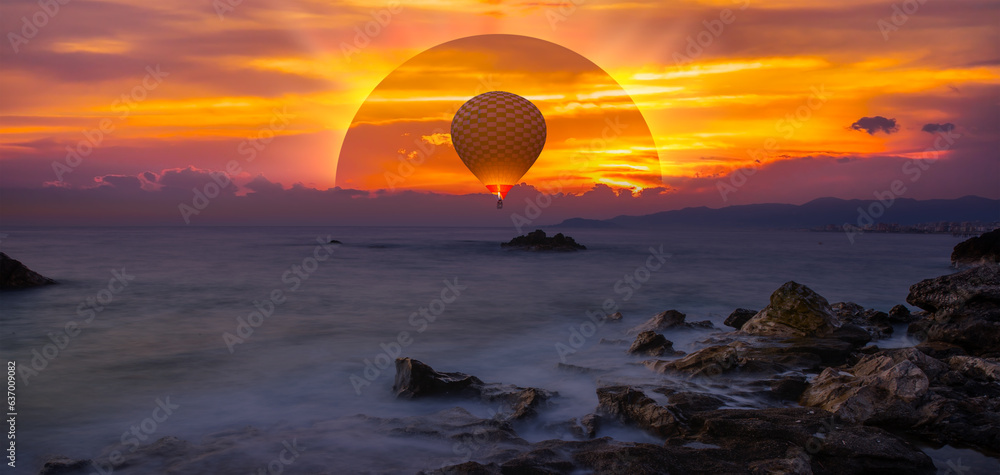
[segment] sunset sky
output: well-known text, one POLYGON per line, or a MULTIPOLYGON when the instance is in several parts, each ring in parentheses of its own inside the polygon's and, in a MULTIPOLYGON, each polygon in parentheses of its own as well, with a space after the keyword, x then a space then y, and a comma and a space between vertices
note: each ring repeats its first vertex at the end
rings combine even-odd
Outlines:
POLYGON ((0 7, 0 26, 5 36, 0 58, 0 219, 15 224, 101 223, 170 224, 295 223, 294 216, 313 214, 332 224, 437 223, 431 210, 414 217, 412 205, 470 213, 478 206, 494 214, 482 224, 509 222, 509 216, 497 217, 485 189, 458 161, 446 134, 451 112, 480 91, 507 90, 531 99, 545 115, 550 131, 544 152, 508 200, 522 200, 558 180, 566 198, 552 206, 551 219, 576 216, 598 218, 682 208, 768 202, 803 203, 819 197, 868 198, 901 177, 906 160, 938 156, 921 179, 908 185, 907 198, 1000 197, 1000 3, 993 0, 694 1, 458 2, 443 0, 362 3, 295 0, 204 0, 169 2, 54 0, 44 8, 35 0, 5 0, 0 7), (177 208, 228 167, 234 182, 210 206, 183 220, 177 208), (419 150, 435 152, 406 174, 399 167, 419 150), (609 133, 608 121, 627 124, 622 133, 609 133), (749 166, 756 172, 745 179, 739 169, 749 166))

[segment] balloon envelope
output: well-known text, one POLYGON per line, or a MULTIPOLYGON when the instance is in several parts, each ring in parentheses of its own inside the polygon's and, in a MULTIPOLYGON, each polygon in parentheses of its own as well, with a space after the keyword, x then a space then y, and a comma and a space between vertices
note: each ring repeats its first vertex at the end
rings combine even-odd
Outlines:
POLYGON ((546 136, 545 119, 535 105, 523 97, 505 91, 491 91, 474 97, 461 106, 456 113, 451 124, 451 138, 456 151, 469 170, 492 192, 502 200, 509 190, 531 167, 544 147, 546 136))

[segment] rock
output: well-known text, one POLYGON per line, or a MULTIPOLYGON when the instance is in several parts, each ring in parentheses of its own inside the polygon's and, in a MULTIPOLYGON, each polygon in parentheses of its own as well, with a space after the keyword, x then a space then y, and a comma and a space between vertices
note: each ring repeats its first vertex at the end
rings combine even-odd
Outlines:
POLYGON ((623 346, 632 344, 628 340, 624 339, 613 339, 601 338, 598 343, 601 344, 606 345, 623 346))
POLYGON ((506 243, 502 243, 500 247, 509 248, 514 248, 532 251, 570 251, 585 250, 586 247, 578 243, 572 238, 559 233, 552 237, 547 237, 545 232, 541 230, 536 230, 525 235, 519 236, 506 243))
POLYGON ((10 257, 4 253, 0 252, 0 289, 20 289, 48 285, 55 284, 56 282, 33 271, 24 266, 21 262, 10 257))
POLYGON ((890 323, 898 324, 901 323, 910 323, 920 318, 919 316, 911 313, 907 307, 901 304, 894 305, 888 313, 888 318, 890 323))
POLYGON ((38 475, 67 475, 86 474, 88 468, 92 466, 92 461, 88 459, 76 460, 61 456, 57 456, 52 458, 45 462, 38 475))
POLYGON ((967 265, 977 265, 989 263, 1000 263, 1000 228, 975 237, 971 238, 956 245, 951 255, 951 263, 957 267, 967 265))
POLYGON ((617 418, 623 422, 632 423, 653 434, 662 437, 670 437, 680 433, 682 426, 677 414, 666 407, 660 405, 639 390, 626 386, 613 386, 597 388, 598 402, 598 409, 605 414, 617 418))
POLYGON ((1000 403, 997 396, 979 396, 971 397, 966 393, 960 391, 961 396, 952 398, 939 394, 936 390, 934 395, 928 403, 919 408, 920 419, 915 426, 909 428, 907 433, 938 444, 964 445, 989 453, 1000 447, 1000 403))
POLYGON ((861 347, 873 340, 873 336, 871 332, 857 325, 846 323, 837 328, 828 336, 850 343, 853 347, 861 347))
POLYGON ((911 286, 907 298, 907 302, 920 308, 932 312, 947 309, 960 309, 971 308, 994 309, 1000 302, 1000 266, 987 265, 969 269, 952 274, 925 280, 911 286))
POLYGON ((734 342, 727 345, 716 345, 704 348, 677 360, 668 361, 654 360, 643 362, 647 367, 661 373, 676 372, 681 372, 693 377, 712 377, 739 368, 744 361, 745 353, 749 350, 749 346, 741 342, 734 342))
POLYGON ((445 475, 503 475, 501 469, 497 464, 493 463, 485 465, 472 461, 445 467, 438 471, 427 472, 423 471, 417 472, 417 475, 436 475, 440 474, 445 475))
POLYGON ((819 445, 819 450, 813 457, 813 469, 821 468, 825 469, 823 473, 836 473, 923 474, 933 474, 937 472, 930 457, 908 442, 880 428, 863 426, 854 426, 832 431, 819 445))
POLYGON ((907 302, 929 312, 929 315, 909 325, 908 333, 916 335, 918 339, 930 342, 944 342, 959 346, 968 354, 978 356, 1000 356, 1000 265, 982 265, 953 274, 922 281, 910 287, 907 302))
POLYGON ((742 328, 744 324, 758 312, 755 310, 751 310, 743 308, 738 308, 729 315, 723 323, 727 326, 732 327, 738 330, 742 328))
POLYGON ((953 356, 945 360, 951 369, 960 373, 964 376, 971 379, 990 382, 996 382, 1000 381, 1000 365, 996 361, 992 361, 981 358, 966 356, 953 356))
POLYGON ((612 371, 611 369, 605 369, 586 367, 564 363, 559 362, 556 366, 557 369, 569 372, 581 374, 601 374, 606 373, 612 371))
POLYGON ((552 396, 551 392, 534 388, 526 388, 517 393, 512 405, 513 410, 508 418, 515 420, 519 420, 536 415, 538 407, 543 404, 552 396))
POLYGON ((704 450, 673 446, 666 446, 643 443, 625 444, 609 444, 578 448, 573 457, 585 470, 571 473, 591 473, 603 475, 650 475, 704 473, 746 473, 744 461, 724 460, 719 455, 717 450, 704 450))
MULTIPOLYGON (((953 356, 966 355, 966 352, 959 346, 939 341, 923 341, 913 348, 915 348, 927 355, 937 359, 942 360, 953 356)), ((923 335, 922 339, 926 339, 926 335, 923 335)))
POLYGON ((594 438, 599 428, 600 418, 597 414, 589 414, 581 418, 580 423, 580 427, 582 428, 581 435, 586 438, 594 438))
POLYGON ((770 303, 743 325, 740 332, 744 334, 774 336, 821 336, 830 335, 840 324, 833 313, 827 300, 804 285, 789 281, 783 285, 770 296, 770 303))
POLYGON ((579 419, 575 417, 563 422, 550 422, 543 425, 541 429, 555 434, 560 438, 564 438, 568 435, 580 440, 591 439, 595 437, 600 424, 601 415, 593 414, 588 414, 579 419))
POLYGON ((874 354, 863 357, 854 366, 855 374, 868 375, 887 369, 905 360, 911 362, 919 368, 931 379, 938 377, 949 369, 948 365, 914 348, 895 349, 883 350, 874 354))
POLYGON ((830 305, 830 308, 840 321, 855 323, 853 320, 860 319, 865 311, 865 308, 853 302, 838 302, 830 305))
POLYGON ((621 312, 616 312, 612 314, 607 316, 607 319, 611 321, 620 321, 624 318, 621 312))
POLYGON ((719 446, 711 455, 716 458, 743 462, 739 469, 729 469, 724 473, 766 473, 769 468, 779 469, 778 473, 813 473, 824 474, 855 473, 934 474, 935 470, 932 460, 911 444, 880 428, 859 426, 845 426, 831 422, 830 414, 823 411, 798 407, 750 410, 724 409, 695 413, 688 418, 689 437, 702 443, 719 446), (780 472, 790 467, 796 467, 796 472, 780 472), (806 471, 802 464, 808 461, 810 471, 806 471), (802 457, 802 449, 809 453, 808 457, 802 457))
POLYGON ((904 430, 911 436, 920 436, 935 443, 967 445, 985 450, 1000 446, 1000 386, 997 379, 1000 375, 1000 365, 994 360, 968 356, 951 356, 943 362, 915 348, 902 348, 882 351, 863 357, 851 367, 826 369, 812 381, 800 399, 800 404, 819 407, 835 413, 841 421, 904 430))
MULTIPOLYGON (((783 341, 789 346, 765 347, 760 347, 753 352, 765 355, 785 355, 789 357, 797 357, 801 362, 797 369, 819 370, 823 367, 840 365, 845 363, 853 352, 857 349, 857 344, 852 342, 841 334, 841 338, 796 338, 783 341), (813 359, 817 362, 812 366, 802 366, 813 359)), ((868 336, 863 330, 859 330, 858 337, 868 336)))
POLYGON ((474 376, 456 372, 452 373, 437 372, 427 365, 419 361, 408 358, 396 358, 396 375, 393 390, 396 397, 416 398, 428 396, 480 397, 484 382, 474 376))
POLYGON ((867 356, 863 361, 854 367, 854 374, 828 367, 808 385, 800 401, 802 405, 819 407, 835 414, 840 420, 850 423, 876 423, 889 420, 911 426, 919 419, 915 403, 928 392, 929 378, 919 367, 907 358, 897 362, 891 357, 883 354, 867 356))
POLYGON ((669 396, 669 402, 671 406, 676 408, 683 413, 689 413, 705 411, 717 409, 726 403, 720 398, 709 394, 692 392, 677 392, 669 396))
MULTIPOLYGON (((676 360, 649 360, 642 364, 659 373, 677 372, 686 374, 690 377, 711 377, 734 372, 759 375, 771 375, 793 370, 798 371, 818 371, 825 366, 843 364, 854 351, 855 345, 838 339, 830 338, 800 338, 796 339, 782 339, 764 340, 751 344, 741 341, 735 341, 722 345, 712 345, 694 352, 676 360)), ((859 330, 861 334, 867 336, 865 332, 859 330)))
POLYGON ((798 401, 808 385, 805 377, 800 375, 790 375, 770 382, 771 395, 778 400, 794 401, 798 401))
POLYGON ((685 324, 686 315, 676 310, 667 310, 656 315, 642 324, 629 330, 630 333, 637 333, 650 330, 655 331, 661 331, 673 328, 685 324))
POLYGON ((894 330, 887 313, 874 310, 875 309, 865 309, 861 306, 852 302, 839 302, 831 305, 831 309, 840 322, 853 324, 863 329, 870 335, 870 339, 876 340, 886 338, 892 334, 894 330))
POLYGON ((485 383, 474 376, 456 372, 449 373, 436 371, 426 364, 411 358, 396 358, 396 376, 393 390, 397 398, 450 397, 478 399, 488 402, 499 402, 505 405, 507 409, 502 418, 507 419, 518 420, 534 416, 538 407, 558 393, 536 388, 527 388, 495 383, 485 383))
POLYGON ((811 457, 802 447, 792 446, 788 450, 783 457, 763 460, 750 463, 748 466, 752 474, 770 475, 777 474, 813 475, 811 464, 811 457))
POLYGON ((626 334, 633 335, 647 331, 662 332, 667 330, 680 328, 689 329, 699 328, 704 329, 712 329, 716 327, 709 321, 685 322, 686 315, 676 310, 668 310, 658 314, 641 324, 626 331, 626 334))
MULTIPOLYGON (((501 464, 501 473, 506 474, 549 475, 556 475, 569 474, 576 468, 576 464, 568 456, 566 451, 558 450, 543 442, 532 446, 529 450, 506 461, 501 464)), ((566 444, 555 444, 560 447, 566 444)))
POLYGON ((668 340, 662 335, 650 330, 640 333, 627 351, 628 354, 635 354, 651 356, 667 356, 683 354, 683 352, 675 351, 672 346, 672 342, 668 340))
POLYGON ((613 443, 601 438, 586 443, 558 441, 545 441, 534 446, 548 448, 551 454, 571 452, 575 461, 581 465, 574 473, 623 474, 708 473, 767 473, 822 474, 855 473, 934 474, 935 468, 929 457, 907 442, 879 428, 851 426, 845 427, 829 424, 827 413, 803 408, 705 411, 691 416, 692 430, 688 435, 669 439, 664 445, 613 443))
MULTIPOLYGON (((122 450, 122 444, 113 445, 105 449, 100 456, 94 458, 95 463, 88 461, 71 461, 67 459, 57 460, 50 468, 51 459, 39 473, 50 475, 58 474, 69 475, 118 472, 123 471, 127 473, 209 473, 217 471, 206 467, 207 463, 199 459, 208 453, 214 452, 219 447, 198 446, 172 436, 166 436, 142 446, 134 447, 127 451, 122 450), (121 459, 115 464, 110 463, 111 454, 116 452, 121 459), (45 472, 47 467, 54 471, 45 472)), ((252 470, 244 461, 235 471, 252 470)), ((234 445, 231 439, 228 446, 234 445)), ((229 467, 231 472, 234 467, 229 467)))

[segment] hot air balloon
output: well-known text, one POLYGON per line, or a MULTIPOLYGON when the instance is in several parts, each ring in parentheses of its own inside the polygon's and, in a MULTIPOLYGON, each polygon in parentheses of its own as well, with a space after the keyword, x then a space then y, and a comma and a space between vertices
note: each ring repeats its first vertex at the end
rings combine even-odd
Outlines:
POLYGON ((501 208, 506 194, 531 167, 544 147, 546 136, 546 126, 544 118, 536 106, 523 97, 505 91, 491 91, 473 97, 458 109, 451 123, 451 136, 454 147, 460 158, 469 169, 498 198, 497 209, 501 208))

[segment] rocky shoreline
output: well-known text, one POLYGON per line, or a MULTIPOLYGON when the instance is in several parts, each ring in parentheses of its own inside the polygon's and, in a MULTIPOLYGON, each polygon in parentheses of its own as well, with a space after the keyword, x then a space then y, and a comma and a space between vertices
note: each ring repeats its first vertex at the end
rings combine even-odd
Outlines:
MULTIPOLYGON (((894 321, 911 320, 910 334, 920 342, 912 348, 879 349, 876 342, 892 331, 889 314, 846 303, 831 304, 807 287, 790 281, 772 293, 770 305, 750 316, 745 308, 735 312, 737 331, 711 334, 706 347, 677 359, 645 359, 640 364, 665 376, 661 384, 598 386, 598 404, 593 413, 565 424, 577 440, 549 440, 524 446, 523 450, 490 455, 431 473, 466 474, 504 474, 530 468, 530 473, 565 474, 588 470, 594 473, 779 473, 798 474, 895 473, 904 474, 937 473, 934 463, 912 441, 970 447, 996 458, 1000 438, 1000 342, 995 335, 1000 329, 1000 266, 982 266, 913 285, 906 301, 924 310, 915 316, 894 308, 894 321), (691 390, 691 384, 722 387, 738 376, 752 376, 759 393, 774 400, 796 403, 798 407, 727 409, 727 397, 691 390), (637 427, 664 441, 662 445, 618 442, 608 437, 594 438, 602 425, 623 424, 637 427), (666 395, 666 405, 654 399, 653 394, 666 395)), ((625 333, 639 333, 627 352, 639 355, 676 355, 664 333, 705 323, 686 323, 684 315, 672 309, 625 333)), ((530 398, 537 412, 555 395, 547 393, 545 398, 530 398)), ((510 431, 509 418, 500 418, 495 432, 510 431)), ((397 372, 397 385, 413 385, 404 372, 397 372)), ((519 404, 513 404, 510 414, 524 414, 519 404)), ((432 386, 439 383, 431 376, 420 385, 432 386)), ((409 364, 410 359, 401 359, 396 366, 409 364)))
MULTIPOLYGON (((679 473, 786 474, 932 474, 957 469, 936 463, 921 447, 945 445, 968 448, 995 459, 1000 451, 1000 266, 988 263, 911 285, 906 301, 921 310, 913 313, 900 304, 885 313, 849 302, 831 303, 805 285, 789 281, 771 293, 769 304, 761 310, 737 309, 724 322, 731 330, 718 329, 710 322, 690 322, 678 310, 667 310, 632 328, 618 327, 627 339, 601 341, 620 347, 649 377, 640 381, 601 380, 602 369, 560 363, 560 370, 594 375, 597 403, 592 412, 560 422, 544 422, 549 440, 530 442, 521 431, 559 404, 561 394, 547 389, 485 382, 470 374, 440 371, 410 357, 397 358, 393 394, 401 405, 412 399, 482 402, 499 408, 491 418, 477 417, 461 407, 410 417, 353 416, 349 422, 383 434, 457 446, 473 439, 464 459, 419 474, 656 474, 679 473), (672 333, 697 330, 703 334, 696 351, 686 354, 673 348, 672 333), (642 430, 659 443, 623 442, 606 434, 615 426, 642 430), (905 325, 910 347, 881 348, 877 345, 905 325), (749 409, 738 404, 739 398, 757 398, 767 403, 749 409)), ((168 436, 125 456, 124 465, 143 472, 207 473, 238 452, 240 441, 256 439, 252 428, 210 436, 197 445, 168 436)), ((51 459, 40 472, 46 475, 87 473, 89 460, 51 459)), ((321 466, 296 466, 303 473, 336 473, 321 466)), ((620 314, 606 322, 621 325, 620 314)))

